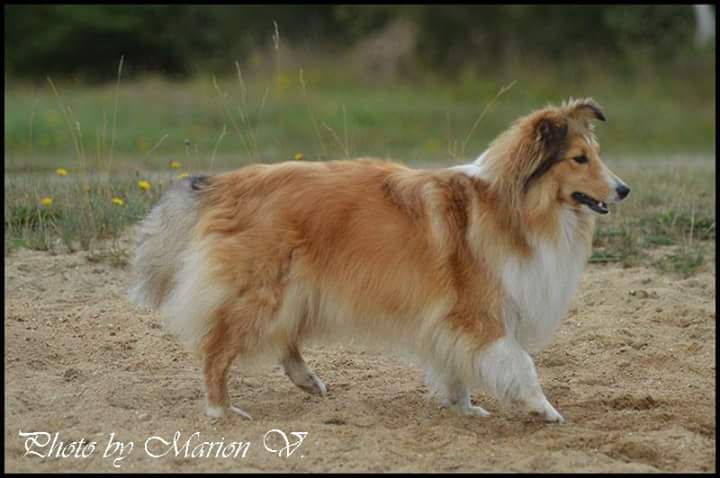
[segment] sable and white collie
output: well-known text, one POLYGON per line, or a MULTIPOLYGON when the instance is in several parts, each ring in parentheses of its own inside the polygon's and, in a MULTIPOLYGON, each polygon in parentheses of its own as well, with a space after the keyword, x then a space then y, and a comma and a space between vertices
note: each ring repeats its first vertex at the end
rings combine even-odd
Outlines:
POLYGON ((470 401, 470 391, 477 385, 504 402, 517 402, 551 422, 564 420, 544 396, 530 352, 546 346, 568 309, 590 252, 595 214, 608 214, 608 203, 626 198, 630 189, 601 162, 591 120, 606 120, 600 106, 590 98, 543 108, 517 120, 472 164, 442 169, 416 170, 392 162, 370 159, 310 163, 302 162, 250 166, 209 177, 195 177, 173 185, 140 225, 131 300, 161 310, 167 329, 191 345, 203 357, 208 416, 217 418, 229 410, 247 418, 251 416, 228 401, 227 374, 232 362, 239 357, 244 361, 260 356, 280 361, 291 381, 307 392, 326 395, 326 386, 308 367, 301 356, 302 347, 315 339, 360 339, 368 343, 381 343, 414 355, 427 371, 429 384, 441 395, 441 403, 462 413, 483 416, 489 413, 470 401))

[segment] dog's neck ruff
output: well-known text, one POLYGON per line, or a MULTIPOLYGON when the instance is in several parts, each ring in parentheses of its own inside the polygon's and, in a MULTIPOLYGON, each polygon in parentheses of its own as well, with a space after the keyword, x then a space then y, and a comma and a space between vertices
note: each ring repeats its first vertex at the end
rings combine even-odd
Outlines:
MULTIPOLYGON (((505 301, 505 321, 508 333, 514 335, 526 350, 539 350, 549 343, 555 330, 568 311, 572 299, 578 287, 581 275, 586 263, 589 245, 584 238, 578 215, 583 213, 564 205, 557 217, 558 233, 554 240, 529 232, 526 238, 532 250, 530 257, 510 256, 501 267, 500 274, 506 296, 505 301)), ((486 151, 472 163, 451 168, 460 171, 472 177, 477 177, 490 182, 494 179, 491 169, 486 161, 488 151, 486 151)))
POLYGON ((487 151, 486 151, 474 161, 468 164, 460 165, 452 167, 449 169, 459 171, 471 177, 477 177, 489 181, 493 178, 486 163, 484 163, 484 158, 486 157, 487 151))
POLYGON ((585 267, 588 250, 588 244, 582 237, 578 227, 578 218, 576 212, 569 208, 565 208, 559 218, 561 232, 555 241, 547 239, 531 238, 532 255, 528 258, 509 257, 501 268, 501 279, 506 292, 505 305, 505 321, 508 332, 514 334, 519 343, 527 350, 539 350, 549 344, 556 329, 567 313, 585 267))

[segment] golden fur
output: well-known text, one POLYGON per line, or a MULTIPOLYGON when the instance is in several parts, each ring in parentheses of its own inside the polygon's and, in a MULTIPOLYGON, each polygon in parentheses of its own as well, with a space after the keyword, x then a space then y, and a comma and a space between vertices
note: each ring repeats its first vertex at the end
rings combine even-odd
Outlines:
MULTIPOLYGON (((209 407, 219 411, 227 406, 227 371, 237 357, 274 354, 282 360, 288 374, 300 387, 325 394, 325 387, 305 366, 299 353, 304 343, 316 338, 356 338, 382 342, 417 355, 450 391, 464 394, 463 384, 482 384, 477 355, 512 332, 508 330, 508 291, 501 272, 509 257, 522 263, 534 256, 538 242, 553 244, 561 239, 565 210, 573 216, 572 240, 582 244, 582 261, 589 253, 594 224, 593 213, 571 197, 578 190, 598 199, 611 194, 607 168, 602 164, 590 121, 604 116, 595 102, 582 100, 542 109, 517 121, 490 145, 477 176, 455 169, 415 170, 396 163, 372 159, 316 163, 302 162, 249 166, 179 187, 167 195, 194 201, 185 211, 193 218, 191 228, 163 232, 173 220, 163 220, 161 211, 152 213, 144 225, 136 266, 142 285, 134 294, 164 311, 169 326, 194 344, 203 355, 209 407), (160 235, 170 242, 180 240, 171 236, 184 236, 182 246, 162 248, 179 251, 171 268, 147 243, 160 235), (589 163, 580 165, 568 158, 586 154, 589 163)), ((168 210, 169 198, 157 208, 168 210)))

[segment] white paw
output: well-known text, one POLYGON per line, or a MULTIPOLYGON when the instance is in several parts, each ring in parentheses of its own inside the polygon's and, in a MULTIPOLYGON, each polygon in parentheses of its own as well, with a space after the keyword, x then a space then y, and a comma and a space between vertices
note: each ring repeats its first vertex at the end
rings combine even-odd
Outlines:
POLYGON ((241 409, 235 406, 231 406, 230 405, 229 410, 248 420, 252 421, 253 420, 251 416, 247 413, 241 409))
POLYGON ((544 414, 544 418, 546 422, 563 423, 565 420, 551 405, 550 408, 545 410, 544 414))
POLYGON ((447 399, 443 399, 441 402, 441 407, 446 408, 452 411, 463 415, 470 416, 486 417, 492 414, 480 406, 469 403, 463 403, 465 404, 457 403, 452 403, 447 399))
POLYGON ((314 383, 316 387, 318 392, 322 397, 326 397, 327 395, 327 388, 325 384, 316 376, 314 376, 314 383))
POLYGON ((563 423, 564 419, 548 401, 544 395, 539 395, 525 402, 526 406, 530 409, 531 412, 539 414, 548 422, 563 423))
POLYGON ((454 410, 464 415, 470 416, 487 417, 492 414, 480 406, 476 405, 464 405, 462 406, 457 406, 453 407, 454 410))
MULTIPOLYGON (((206 409, 206 413, 213 423, 219 419, 225 416, 225 407, 221 406, 213 405, 208 405, 206 409)), ((226 409, 246 419, 252 420, 252 417, 246 412, 239 408, 235 406, 230 406, 226 409)))
POLYGON ((221 418, 225 415, 225 411, 224 407, 220 406, 212 405, 207 405, 206 410, 206 414, 211 420, 215 420, 221 418))
POLYGON ((325 397, 327 396, 327 388, 323 382, 314 374, 308 374, 303 382, 297 383, 296 381, 297 386, 307 393, 318 395, 325 397))

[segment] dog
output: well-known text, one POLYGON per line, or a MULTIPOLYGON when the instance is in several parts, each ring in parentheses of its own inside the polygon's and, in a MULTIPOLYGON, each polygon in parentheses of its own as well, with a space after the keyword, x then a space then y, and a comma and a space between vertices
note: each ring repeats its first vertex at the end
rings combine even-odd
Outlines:
POLYGON ((530 353, 546 347, 568 309, 591 250, 595 216, 609 213, 608 204, 624 199, 631 190, 601 161, 593 122, 607 120, 599 104, 588 97, 542 108, 513 122, 473 164, 422 171, 375 158, 321 162, 287 162, 274 165, 257 164, 209 177, 194 177, 172 185, 140 225, 130 297, 135 303, 161 310, 168 331, 177 335, 202 357, 209 418, 220 418, 229 410, 249 419, 250 415, 228 401, 227 372, 235 359, 269 358, 280 361, 289 379, 304 391, 325 396, 328 388, 303 360, 302 347, 314 341, 363 340, 413 354, 427 372, 428 381, 443 405, 466 415, 486 416, 490 413, 469 399, 472 388, 481 387, 504 403, 517 403, 553 423, 564 419, 545 397, 530 353))

